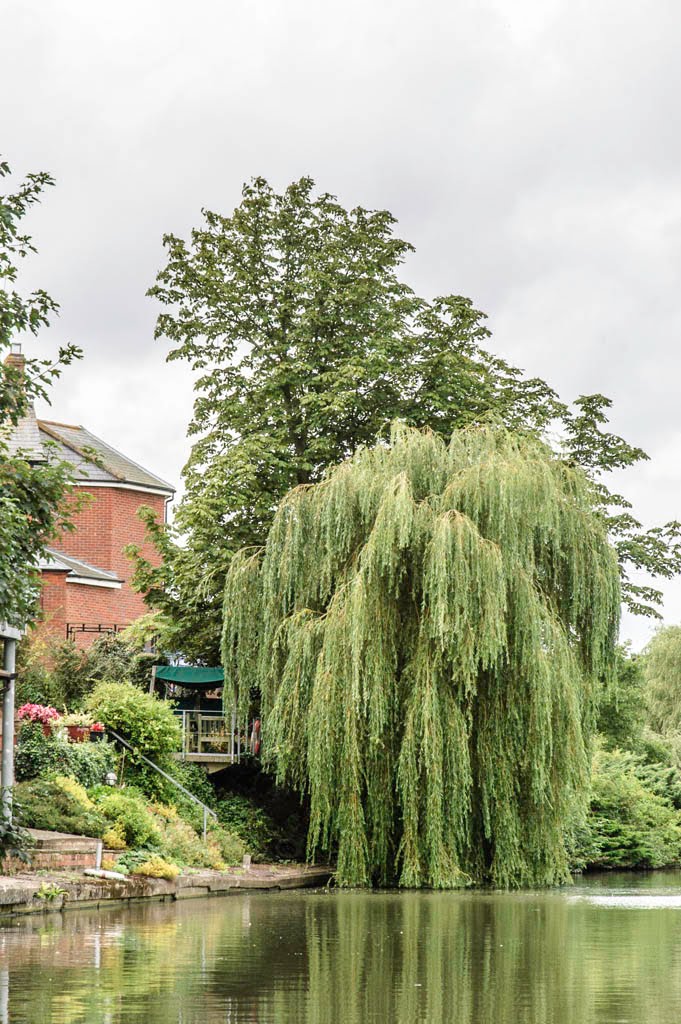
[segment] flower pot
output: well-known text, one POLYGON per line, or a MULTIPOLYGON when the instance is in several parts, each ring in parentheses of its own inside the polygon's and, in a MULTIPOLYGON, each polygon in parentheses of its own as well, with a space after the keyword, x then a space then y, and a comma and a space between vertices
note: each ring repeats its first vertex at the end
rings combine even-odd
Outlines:
POLYGON ((68 737, 71 742, 85 742, 89 737, 90 731, 88 727, 69 725, 67 728, 68 737))
POLYGON ((42 725, 42 730, 44 735, 49 738, 52 736, 52 728, 50 724, 45 723, 41 723, 42 725))

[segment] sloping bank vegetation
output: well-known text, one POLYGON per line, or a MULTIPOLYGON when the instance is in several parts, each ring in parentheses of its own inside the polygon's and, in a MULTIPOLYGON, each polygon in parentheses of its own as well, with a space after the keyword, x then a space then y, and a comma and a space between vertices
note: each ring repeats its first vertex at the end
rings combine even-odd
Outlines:
POLYGON ((211 783, 202 767, 175 761, 171 755, 180 748, 179 725, 170 705, 143 691, 145 658, 129 640, 116 637, 99 640, 85 655, 71 643, 52 645, 49 651, 24 646, 20 668, 20 728, 16 754, 15 808, 19 825, 102 838, 109 853, 105 866, 127 872, 171 878, 181 870, 225 867, 241 863, 246 852, 255 860, 286 859, 302 855, 300 810, 246 766, 229 789, 211 783), (96 728, 85 742, 69 742, 66 722, 88 728, 98 722, 126 737, 136 752, 124 752, 96 728), (205 843, 202 809, 142 762, 137 753, 144 753, 217 814, 217 821, 209 817, 205 843), (106 785, 109 773, 115 773, 117 786, 106 785), (35 656, 49 656, 49 670, 35 656), (41 704, 48 697, 54 704, 41 704))

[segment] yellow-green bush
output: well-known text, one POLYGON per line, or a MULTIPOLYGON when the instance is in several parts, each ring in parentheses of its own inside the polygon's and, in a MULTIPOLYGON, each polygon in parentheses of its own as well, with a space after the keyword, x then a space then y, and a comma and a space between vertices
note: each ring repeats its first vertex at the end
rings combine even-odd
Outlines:
POLYGON ((55 785, 63 792, 69 795, 86 810, 92 810, 95 806, 93 802, 89 797, 85 788, 71 776, 57 775, 53 780, 55 785))
POLYGON ((105 847, 110 849, 121 850, 127 847, 124 827, 120 821, 116 821, 106 829, 102 837, 105 847))
MULTIPOLYGON (((161 760, 174 751, 180 749, 181 739, 181 729, 178 719, 173 713, 172 702, 161 700, 126 682, 100 682, 89 695, 85 703, 85 708, 107 726, 122 734, 142 753, 154 760, 161 760)), ((130 758, 135 761, 136 757, 134 752, 130 758)))
POLYGON ((214 862, 221 860, 218 850, 209 850, 200 837, 189 824, 176 816, 172 818, 165 817, 157 819, 161 835, 161 850, 173 860, 185 865, 195 867, 214 866, 214 862))
POLYGON ((156 819, 149 808, 145 799, 139 794, 122 790, 113 790, 100 795, 97 801, 97 808, 107 820, 118 826, 122 832, 126 845, 134 847, 139 846, 158 848, 161 840, 161 833, 156 819))
POLYGON ((133 869, 132 874, 156 878, 161 878, 172 880, 180 874, 180 868, 175 864, 167 861, 159 855, 151 855, 147 860, 137 867, 133 869))

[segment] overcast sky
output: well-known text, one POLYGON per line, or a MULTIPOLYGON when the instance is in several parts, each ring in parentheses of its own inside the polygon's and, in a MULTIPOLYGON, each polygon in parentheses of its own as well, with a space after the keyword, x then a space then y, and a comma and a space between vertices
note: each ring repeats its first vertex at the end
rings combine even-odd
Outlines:
MULTIPOLYGON (((185 434, 192 404, 192 374, 184 364, 165 365, 165 344, 152 340, 156 309, 145 293, 163 261, 162 232, 187 233, 199 220, 202 205, 227 213, 239 202, 242 181, 261 174, 278 188, 306 173, 348 205, 390 208, 416 251, 404 269, 405 279, 425 296, 453 292, 467 295, 490 316, 495 351, 551 383, 565 399, 596 390, 614 398, 613 427, 648 450, 652 460, 618 482, 647 524, 681 517, 681 183, 681 7, 672 0, 499 0, 494 2, 369 0, 319 3, 311 0, 118 0, 114 5, 75 0, 4 0, 0 44, 0 150, 17 172, 46 169, 58 180, 29 224, 40 250, 27 279, 47 289, 61 304, 61 318, 32 354, 69 340, 83 346, 86 358, 57 384, 48 418, 82 424, 160 475, 177 482, 189 450, 185 434)), ((681 582, 666 585, 665 620, 681 622, 681 582)), ((639 647, 651 633, 648 623, 625 619, 624 631, 639 647)))

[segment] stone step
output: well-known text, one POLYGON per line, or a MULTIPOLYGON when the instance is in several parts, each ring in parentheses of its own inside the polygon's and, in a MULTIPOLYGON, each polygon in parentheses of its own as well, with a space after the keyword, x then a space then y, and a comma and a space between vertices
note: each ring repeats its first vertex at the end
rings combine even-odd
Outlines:
MULTIPOLYGON (((102 841, 96 838, 35 829, 27 829, 36 843, 29 853, 32 870, 77 870, 97 867, 98 849, 102 841)), ((16 865, 13 871, 5 869, 5 873, 10 874, 23 869, 16 865)))
POLYGON ((96 852, 101 840, 96 838, 37 829, 27 829, 34 841, 36 851, 85 852, 96 852))

